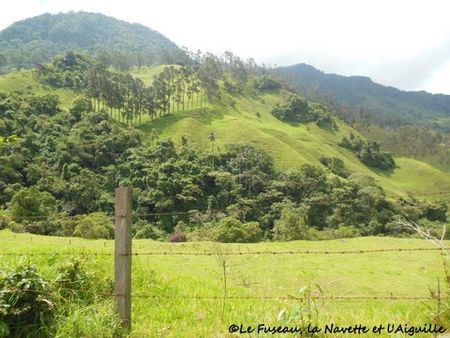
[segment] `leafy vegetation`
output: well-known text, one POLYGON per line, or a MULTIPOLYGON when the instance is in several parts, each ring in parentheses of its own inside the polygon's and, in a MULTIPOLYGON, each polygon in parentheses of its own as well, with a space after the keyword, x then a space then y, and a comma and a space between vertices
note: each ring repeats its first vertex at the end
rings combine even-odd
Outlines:
POLYGON ((168 39, 159 33, 139 24, 131 24, 101 14, 81 12, 70 12, 53 15, 48 13, 18 22, 0 32, 0 47, 3 58, 0 58, 0 65, 6 70, 13 68, 30 68, 38 64, 50 62, 56 56, 69 50, 87 53, 106 66, 112 66, 123 71, 133 66, 162 64, 191 63, 190 59, 185 52, 168 39))
POLYGON ((324 101, 328 102, 335 107, 341 117, 350 122, 371 122, 386 127, 398 127, 410 124, 415 124, 446 132, 450 131, 450 95, 432 94, 425 92, 402 91, 392 87, 383 86, 373 82, 369 78, 357 76, 346 77, 334 74, 326 74, 306 64, 298 64, 293 66, 275 69, 275 72, 280 75, 293 87, 304 96, 309 99, 324 101))
POLYGON ((375 140, 380 144, 382 148, 387 149, 394 155, 414 158, 428 162, 434 166, 450 173, 450 134, 438 132, 428 128, 409 125, 400 127, 395 129, 386 129, 373 124, 361 123, 355 123, 354 127, 364 135, 371 139, 375 140))
POLYGON ((283 121, 302 123, 315 122, 319 127, 336 129, 337 127, 335 121, 328 112, 327 113, 322 105, 316 105, 312 107, 309 106, 307 101, 296 95, 291 95, 285 104, 276 104, 272 111, 272 115, 283 121))
POLYGON ((392 169, 395 165, 394 161, 391 154, 386 152, 381 151, 379 144, 376 142, 367 142, 363 141, 360 137, 350 134, 348 138, 346 137, 343 138, 339 145, 345 148, 352 150, 356 152, 358 158, 365 164, 371 167, 377 168, 383 170, 392 169))
MULTIPOLYGON (((201 67, 196 70, 188 66, 175 67, 171 66, 167 67, 153 79, 152 84, 146 87, 140 79, 134 78, 129 74, 125 75, 108 71, 106 67, 82 55, 70 52, 56 59, 49 66, 41 66, 38 73, 40 80, 55 87, 68 88, 76 90, 93 100, 92 105, 93 110, 98 112, 101 108, 108 111, 110 115, 127 124, 142 122, 142 115, 148 115, 152 120, 159 115, 160 117, 174 111, 176 106, 178 110, 192 109, 194 96, 200 98, 200 109, 208 98, 213 99, 216 89, 211 87, 215 80, 201 67)), ((91 109, 87 102, 81 98, 71 110, 91 109)))
MULTIPOLYGON (((0 102, 3 142, 1 148, 2 202, 8 209, 14 230, 45 234, 73 235, 88 238, 112 238, 112 228, 108 215, 114 210, 112 193, 118 184, 130 185, 134 190, 136 220, 135 235, 161 238, 177 232, 175 228, 181 221, 188 227, 184 232, 198 233, 199 229, 204 228, 203 238, 224 241, 251 242, 263 239, 296 239, 321 237, 308 229, 320 231, 348 226, 356 227, 355 234, 397 234, 388 227, 390 222, 405 212, 402 204, 388 199, 382 189, 369 179, 363 180, 346 172, 342 162, 332 159, 323 162, 342 178, 337 177, 314 165, 306 165, 296 171, 279 171, 274 166, 272 158, 262 151, 247 145, 229 145, 220 152, 201 152, 186 139, 178 150, 171 139, 162 139, 156 142, 143 143, 140 134, 119 128, 107 113, 89 111, 90 105, 84 100, 76 100, 73 108, 66 112, 59 109, 53 97, 24 94, 3 95, 0 102), (65 215, 77 217, 67 221, 65 215)), ((426 218, 432 221, 445 221, 446 205, 438 210, 416 201, 410 201, 409 216, 415 220, 426 218)), ((364 150, 364 143, 359 137, 352 137, 352 148, 364 150)))
MULTIPOLYGON (((21 264, 8 271, 3 271, 5 266, 0 266, 0 302, 0 331, 1 337, 37 337, 62 336, 65 325, 64 321, 66 316, 71 316, 74 308, 95 305, 99 297, 98 292, 103 291, 111 284, 101 278, 95 273, 87 272, 85 264, 81 260, 73 259, 58 263, 54 276, 50 278, 43 276, 36 266, 29 264, 21 264)), ((108 322, 103 323, 104 336, 120 334, 121 330, 116 319, 111 310, 106 316, 108 322)), ((72 329, 71 335, 78 334, 89 334, 89 327, 84 327, 77 331, 72 329)), ((105 319, 101 313, 100 320, 105 319)))
MULTIPOLYGON (((135 235, 140 238, 153 238, 180 241, 193 238, 245 242, 269 239, 323 238, 337 236, 381 234, 399 234, 388 226, 391 221, 405 213, 402 203, 389 199, 383 190, 372 179, 363 179, 347 170, 343 161, 338 158, 322 156, 320 162, 339 178, 318 167, 309 164, 293 171, 277 169, 269 155, 249 145, 227 144, 219 151, 215 151, 216 133, 207 134, 213 151, 207 151, 194 145, 195 138, 183 135, 178 150, 171 138, 155 140, 154 128, 147 143, 140 132, 122 129, 114 120, 135 121, 145 112, 153 118, 158 110, 161 117, 184 112, 184 105, 192 104, 193 84, 200 85, 207 97, 218 107, 231 98, 218 96, 221 83, 228 81, 238 90, 245 94, 261 76, 249 70, 246 76, 238 76, 240 67, 249 67, 230 53, 226 62, 210 54, 202 55, 198 66, 164 67, 148 85, 131 76, 113 72, 82 55, 68 53, 38 71, 40 80, 56 87, 70 88, 80 94, 67 111, 60 108, 57 96, 22 93, 3 94, 0 103, 0 116, 2 171, 1 197, 11 216, 10 227, 16 230, 45 234, 73 235, 89 238, 109 238, 113 235, 107 219, 113 208, 112 190, 119 184, 131 185, 135 190, 136 220, 135 235), (179 223, 186 224, 183 231, 176 230, 179 223), (254 80, 247 81, 250 73, 254 80)), ((284 104, 274 104, 275 108, 286 119, 307 124, 311 121, 326 123, 328 113, 323 105, 308 102, 288 92, 284 104)), ((361 161, 369 166, 382 169, 393 168, 393 158, 381 151, 376 143, 368 143, 357 137, 343 138, 342 145, 356 152, 361 161)), ((415 220, 446 221, 442 217, 437 219, 429 213, 419 211, 412 213, 415 220)), ((410 200, 412 208, 423 210, 428 203, 410 200)), ((334 118, 329 118, 334 128, 328 132, 338 132, 334 118)))

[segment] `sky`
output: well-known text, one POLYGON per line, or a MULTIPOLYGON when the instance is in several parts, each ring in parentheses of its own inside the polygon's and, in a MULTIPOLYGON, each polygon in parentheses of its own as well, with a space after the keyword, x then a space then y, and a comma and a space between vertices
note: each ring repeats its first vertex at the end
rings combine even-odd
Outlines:
POLYGON ((0 15, 0 30, 17 21, 47 12, 54 13, 80 10, 101 13, 126 21, 140 23, 160 32, 180 46, 218 53, 228 50, 244 58, 252 57, 259 63, 284 66, 299 63, 308 63, 327 73, 368 76, 376 82, 406 90, 424 90, 434 93, 450 94, 450 0, 375 0, 192 0, 129 0, 125 1, 105 0, 3 0, 0 15))

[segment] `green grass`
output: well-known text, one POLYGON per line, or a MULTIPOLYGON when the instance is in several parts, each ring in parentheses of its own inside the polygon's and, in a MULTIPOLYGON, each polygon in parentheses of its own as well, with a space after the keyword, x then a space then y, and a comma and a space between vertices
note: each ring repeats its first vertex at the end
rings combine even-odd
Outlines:
MULTIPOLYGON (((148 66, 136 67, 136 66, 131 69, 130 72, 134 77, 138 77, 139 78, 147 85, 151 85, 153 81, 153 78, 164 70, 168 65, 159 65, 157 66, 148 66)), ((179 67, 175 65, 174 65, 174 67, 179 67)))
POLYGON ((22 92, 31 92, 38 95, 43 95, 51 92, 59 96, 61 104, 61 108, 68 109, 72 106, 73 100, 79 95, 70 89, 54 88, 39 82, 36 78, 35 70, 22 70, 5 74, 7 75, 0 76, 0 91, 7 92, 21 91, 22 92))
MULTIPOLYGON (((133 326, 132 337, 231 337, 226 330, 231 323, 250 325, 261 323, 280 325, 276 315, 284 308, 291 309, 297 302, 292 300, 264 300, 234 299, 227 300, 222 314, 222 300, 206 299, 188 299, 197 296, 223 296, 223 270, 218 258, 221 252, 250 251, 326 250, 333 251, 374 249, 432 247, 431 243, 417 239, 405 239, 371 237, 323 241, 298 241, 282 243, 235 244, 221 244, 205 242, 194 242, 173 244, 144 240, 133 240, 133 252, 212 252, 218 254, 211 256, 181 256, 161 255, 133 257, 132 293, 151 295, 155 298, 133 298, 133 326)), ((440 254, 435 251, 411 252, 396 252, 337 255, 240 255, 225 256, 228 294, 234 297, 284 297, 297 294, 298 290, 304 286, 318 284, 322 288, 323 296, 399 296, 430 297, 429 288, 436 290, 438 277, 442 282, 444 276, 440 254)), ((16 234, 4 229, 0 234, 0 252, 46 253, 42 256, 2 256, 0 263, 1 269, 7 269, 21 261, 35 263, 46 276, 54 276, 56 263, 68 257, 52 255, 57 252, 72 252, 74 256, 85 257, 86 263, 92 272, 113 278, 113 256, 89 256, 89 252, 113 253, 113 241, 103 240, 86 240, 75 238, 48 237, 26 234, 16 234)), ((328 300, 317 302, 320 326, 332 322, 341 325, 403 323, 419 325, 430 322, 430 314, 436 306, 436 301, 385 301, 381 300, 357 301, 328 300)), ((113 300, 106 300, 99 305, 103 308, 108 304, 113 308, 113 300)))

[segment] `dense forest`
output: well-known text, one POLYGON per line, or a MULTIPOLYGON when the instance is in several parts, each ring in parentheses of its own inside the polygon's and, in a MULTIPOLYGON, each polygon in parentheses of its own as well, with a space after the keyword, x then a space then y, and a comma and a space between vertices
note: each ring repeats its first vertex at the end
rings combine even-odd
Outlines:
POLYGON ((107 66, 111 65, 118 69, 125 70, 133 66, 164 64, 189 63, 191 62, 186 53, 171 41, 159 33, 139 24, 133 24, 118 20, 101 14, 81 12, 70 12, 53 15, 48 13, 18 22, 0 32, 0 68, 5 71, 15 68, 28 68, 33 67, 37 64, 50 62, 58 54, 71 50, 87 53, 91 56, 96 58, 103 64, 107 66))
POLYGON ((106 111, 94 111, 92 101, 87 95, 77 99, 69 111, 60 110, 56 96, 13 93, 0 97, 0 175, 0 194, 3 207, 1 225, 15 230, 44 234, 71 235, 95 238, 112 236, 111 216, 113 209, 113 190, 120 184, 131 185, 134 191, 135 219, 134 236, 141 238, 171 239, 177 241, 192 239, 213 239, 226 242, 251 242, 265 239, 284 240, 402 233, 407 230, 397 228, 394 222, 399 216, 429 224, 446 220, 447 205, 443 204, 426 204, 412 198, 391 200, 373 180, 360 174, 334 175, 333 169, 343 169, 335 159, 324 159, 331 171, 310 164, 293 171, 278 171, 267 154, 248 145, 228 145, 225 151, 213 152, 197 149, 187 136, 178 150, 170 139, 144 141, 140 132, 121 128, 106 111))
POLYGON ((281 75, 298 91, 308 98, 324 100, 332 104, 346 121, 369 122, 391 128, 411 124, 429 127, 435 130, 450 132, 450 95, 432 94, 426 92, 402 91, 395 88, 381 85, 373 82, 368 77, 355 76, 347 77, 334 74, 326 74, 309 65, 301 64, 292 66, 275 69, 274 72, 281 75))

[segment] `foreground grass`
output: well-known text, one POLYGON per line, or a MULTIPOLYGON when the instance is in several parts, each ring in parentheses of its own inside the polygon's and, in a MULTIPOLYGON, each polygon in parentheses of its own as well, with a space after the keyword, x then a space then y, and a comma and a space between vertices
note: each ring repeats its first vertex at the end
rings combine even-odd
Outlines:
MULTIPOLYGON (((372 237, 324 241, 299 241, 284 243, 235 244, 199 243, 164 243, 147 240, 133 240, 134 253, 154 252, 214 252, 212 256, 143 255, 133 257, 132 293, 138 296, 133 299, 133 324, 132 337, 233 337, 227 330, 230 323, 256 325, 261 322, 270 325, 280 325, 277 315, 283 309, 291 310, 300 302, 295 300, 243 299, 228 299, 225 303, 220 299, 192 299, 192 297, 215 296, 220 297, 224 295, 223 280, 223 260, 226 266, 227 291, 228 297, 282 297, 298 295, 299 288, 310 286, 314 292, 318 292, 316 284, 320 286, 323 296, 395 296, 430 297, 429 288, 435 291, 438 279, 443 281, 444 275, 440 254, 435 251, 324 255, 308 255, 304 254, 286 255, 257 254, 253 255, 220 255, 224 252, 248 251, 330 250, 328 251, 374 249, 432 247, 431 243, 422 240, 372 237)), ((92 252, 113 253, 113 241, 50 237, 13 233, 4 229, 0 234, 0 249, 2 253, 45 253, 44 255, 2 256, 0 262, 1 269, 7 269, 21 262, 32 262, 47 276, 52 276, 57 262, 69 258, 64 255, 55 255, 59 252, 73 253, 69 256, 81 257, 92 272, 113 278, 113 255, 91 256, 92 252)), ((319 326, 333 322, 340 325, 368 324, 374 325, 391 323, 417 325, 430 322, 432 314, 437 306, 436 301, 398 300, 325 300, 317 302, 319 326)), ((106 296, 100 307, 105 308, 105 301, 113 309, 113 300, 106 296)), ((66 323, 78 319, 67 318, 66 323)))

